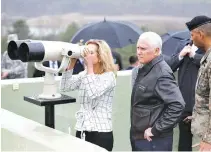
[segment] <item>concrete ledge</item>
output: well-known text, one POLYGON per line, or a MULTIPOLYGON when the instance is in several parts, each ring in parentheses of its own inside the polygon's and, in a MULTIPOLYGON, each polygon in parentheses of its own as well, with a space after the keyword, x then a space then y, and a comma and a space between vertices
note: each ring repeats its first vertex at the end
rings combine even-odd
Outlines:
MULTIPOLYGON (((3 128, 3 131, 6 130, 19 136, 25 138, 23 139, 29 140, 35 142, 33 147, 33 144, 28 145, 27 146, 27 142, 23 143, 20 142, 22 141, 16 141, 17 143, 15 144, 26 144, 26 145, 23 146, 28 148, 24 150, 31 150, 33 151, 38 149, 42 151, 46 151, 47 148, 51 151, 60 151, 58 152, 67 151, 81 151, 102 152, 106 152, 106 150, 100 147, 90 143, 77 138, 73 136, 54 129, 49 128, 36 122, 31 120, 15 114, 9 111, 2 109, 1 110, 0 116, 1 122, 1 128, 3 128), (35 149, 34 150, 35 146, 40 145, 40 147, 35 149), (47 147, 45 148, 41 149, 43 148, 41 147, 47 147)), ((11 147, 7 147, 3 146, 5 148, 0 150, 3 150, 1 151, 8 150, 17 150, 11 147)), ((10 139, 7 137, 2 137, 2 140, 6 140, 6 142, 11 142, 12 139, 10 139)))

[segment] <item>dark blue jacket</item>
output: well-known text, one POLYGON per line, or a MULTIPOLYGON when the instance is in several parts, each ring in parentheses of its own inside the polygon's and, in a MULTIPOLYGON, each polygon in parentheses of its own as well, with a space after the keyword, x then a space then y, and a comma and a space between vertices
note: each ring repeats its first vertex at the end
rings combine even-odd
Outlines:
POLYGON ((193 107, 195 103, 195 88, 198 72, 198 71, 200 67, 200 61, 204 54, 204 52, 203 51, 199 49, 197 50, 195 55, 194 58, 190 58, 189 56, 185 56, 182 60, 179 60, 179 54, 184 47, 191 41, 187 40, 184 40, 186 41, 182 41, 179 46, 178 46, 174 55, 170 57, 164 56, 165 61, 166 61, 173 71, 174 72, 178 70, 178 84, 184 99, 186 103, 186 105, 184 113, 184 117, 185 117, 192 114, 193 107))

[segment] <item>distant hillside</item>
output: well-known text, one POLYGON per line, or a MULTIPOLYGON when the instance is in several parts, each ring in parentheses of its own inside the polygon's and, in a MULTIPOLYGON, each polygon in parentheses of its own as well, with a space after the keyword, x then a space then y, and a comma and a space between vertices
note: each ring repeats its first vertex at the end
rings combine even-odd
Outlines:
POLYGON ((211 15, 211 0, 2 0, 1 3, 2 7, 1 8, 2 13, 5 13, 10 16, 36 17, 46 15, 57 15, 70 13, 77 12, 85 14, 92 14, 97 15, 104 14, 108 15, 131 14, 154 15, 165 15, 174 16, 191 17, 200 14, 211 15))
POLYGON ((137 25, 143 28, 163 33, 170 30, 176 30, 185 28, 185 22, 190 20, 194 16, 203 14, 210 16, 211 14, 211 0, 2 0, 1 3, 2 6, 1 11, 2 11, 1 16, 2 34, 6 35, 8 30, 14 22, 18 19, 25 19, 30 27, 36 31, 41 29, 45 31, 64 31, 68 25, 75 21, 80 26, 90 22, 103 20, 104 16, 108 20, 123 20, 132 22, 137 25))

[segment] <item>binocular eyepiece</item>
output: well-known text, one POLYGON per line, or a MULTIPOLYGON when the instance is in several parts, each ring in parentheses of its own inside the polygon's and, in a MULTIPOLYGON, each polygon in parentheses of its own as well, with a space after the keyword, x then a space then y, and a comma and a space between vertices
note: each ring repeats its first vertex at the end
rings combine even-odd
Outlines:
POLYGON ((23 62, 39 62, 53 60, 61 60, 63 56, 71 57, 73 58, 77 58, 81 57, 82 53, 84 49, 84 46, 81 46, 77 44, 67 43, 68 42, 52 41, 47 41, 29 40, 19 40, 15 41, 10 41, 8 45, 8 54, 11 60, 20 60, 23 62))

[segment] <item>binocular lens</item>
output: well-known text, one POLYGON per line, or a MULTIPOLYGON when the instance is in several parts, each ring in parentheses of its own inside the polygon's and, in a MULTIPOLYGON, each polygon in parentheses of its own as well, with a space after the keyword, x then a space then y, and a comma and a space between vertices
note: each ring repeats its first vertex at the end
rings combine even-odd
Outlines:
POLYGON ((43 60, 45 54, 45 50, 43 44, 38 42, 30 43, 32 42, 25 42, 21 44, 18 50, 19 58, 22 62, 39 62, 43 60))
POLYGON ((8 50, 8 57, 9 55, 10 59, 15 60, 19 60, 18 49, 18 48, 20 45, 22 41, 20 42, 10 41, 8 45, 7 52, 8 50))

